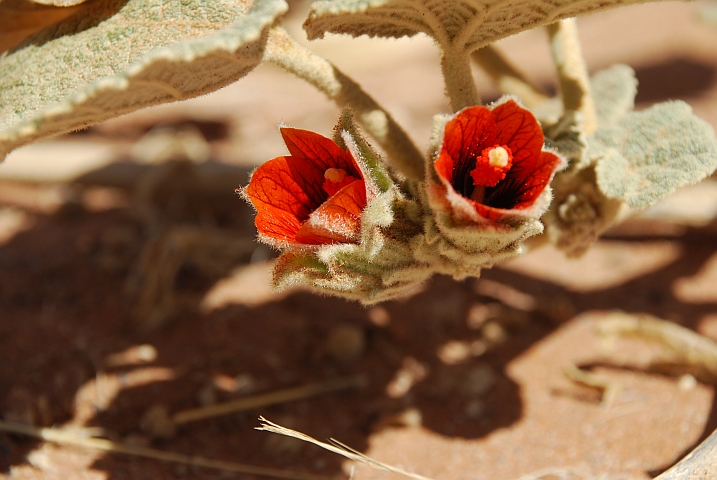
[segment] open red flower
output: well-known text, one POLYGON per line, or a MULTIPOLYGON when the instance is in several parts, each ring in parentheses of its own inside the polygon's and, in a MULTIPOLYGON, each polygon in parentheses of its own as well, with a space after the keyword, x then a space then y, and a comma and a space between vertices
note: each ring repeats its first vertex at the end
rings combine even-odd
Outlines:
MULTIPOLYGON (((525 216, 540 215, 544 206, 535 204, 552 179, 555 172, 564 165, 564 161, 555 154, 543 150, 544 140, 542 129, 533 115, 514 100, 510 99, 491 109, 481 106, 465 108, 454 116, 446 125, 440 153, 434 165, 442 183, 448 188, 450 198, 454 192, 464 198, 480 218, 493 220, 506 216, 525 216)), ((457 203, 454 197, 451 203, 457 203)), ((457 201, 465 205, 465 201, 457 201)))
POLYGON ((281 128, 281 134, 291 155, 274 158, 257 168, 243 192, 257 210, 255 222, 260 238, 274 245, 283 246, 289 244, 317 245, 339 243, 356 243, 359 237, 362 212, 367 203, 365 181, 360 168, 353 156, 328 138, 309 131, 289 128, 281 128))

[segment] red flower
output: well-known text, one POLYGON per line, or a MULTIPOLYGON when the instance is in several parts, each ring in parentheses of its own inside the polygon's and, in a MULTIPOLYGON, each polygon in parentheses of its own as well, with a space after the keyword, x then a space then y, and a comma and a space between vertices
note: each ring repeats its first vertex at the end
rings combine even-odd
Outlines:
POLYGON ((260 238, 275 245, 286 246, 287 242, 292 244, 315 245, 338 243, 356 243, 359 237, 362 212, 366 205, 366 187, 361 169, 351 154, 345 151, 330 139, 309 131, 281 127, 281 134, 291 155, 274 158, 257 168, 243 192, 257 210, 255 222, 260 238))
MULTIPOLYGON (((448 188, 448 197, 455 197, 454 192, 463 197, 478 216, 484 219, 494 220, 507 215, 531 216, 543 206, 536 205, 536 201, 547 187, 556 171, 564 165, 563 159, 550 152, 543 151, 544 137, 541 127, 533 115, 511 99, 491 109, 480 106, 465 108, 454 116, 446 125, 440 153, 434 165, 444 186, 448 188)), ((464 207, 466 202, 451 198, 451 204, 462 203, 464 207)))

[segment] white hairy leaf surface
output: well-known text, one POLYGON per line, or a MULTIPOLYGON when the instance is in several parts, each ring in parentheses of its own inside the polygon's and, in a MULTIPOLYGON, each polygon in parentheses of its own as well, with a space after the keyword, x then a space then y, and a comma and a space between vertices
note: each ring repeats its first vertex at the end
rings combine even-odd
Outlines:
POLYGON ((530 28, 553 23, 561 19, 582 15, 620 6, 644 2, 644 0, 319 0, 314 2, 304 26, 310 39, 322 38, 325 33, 339 33, 357 36, 363 35, 395 38, 423 33, 431 36, 440 44, 444 46, 459 44, 469 52, 497 40, 530 28))
POLYGON ((637 92, 637 81, 634 70, 627 65, 617 64, 609 68, 598 72, 591 78, 590 84, 595 104, 598 129, 611 126, 633 110, 634 102, 637 92))
POLYGON ((640 209, 651 205, 670 194, 680 187, 698 182, 717 169, 717 140, 712 126, 694 115, 690 106, 683 102, 676 101, 658 104, 646 110, 631 113, 609 128, 601 128, 590 140, 588 156, 596 159, 597 183, 602 192, 610 198, 622 200, 632 207, 640 209))
POLYGON ((191 98, 220 88, 244 76, 262 60, 268 29, 288 7, 284 0, 220 0, 209 2, 197 0, 102 0, 85 4, 81 14, 74 15, 39 32, 0 56, 0 156, 1 160, 12 149, 34 141, 85 127, 94 123, 152 105, 191 98))

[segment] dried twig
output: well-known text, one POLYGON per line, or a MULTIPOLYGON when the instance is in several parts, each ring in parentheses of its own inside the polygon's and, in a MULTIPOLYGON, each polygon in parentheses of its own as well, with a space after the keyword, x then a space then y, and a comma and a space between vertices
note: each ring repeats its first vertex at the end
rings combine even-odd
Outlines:
POLYGON ((310 443, 347 458, 367 465, 376 469, 388 471, 418 480, 431 480, 430 478, 417 474, 408 472, 384 463, 371 458, 353 449, 334 439, 330 439, 331 443, 324 443, 298 431, 292 430, 274 423, 262 417, 258 417, 262 425, 255 430, 266 431, 298 439, 310 443))
POLYGON ((620 384, 602 379, 591 372, 582 369, 572 364, 564 369, 564 373, 571 381, 599 391, 601 398, 600 403, 604 405, 610 405, 617 397, 621 389, 620 384))
POLYGON ((232 401, 199 408, 184 410, 176 413, 172 418, 174 424, 182 424, 198 420, 261 407, 303 399, 335 391, 360 387, 365 384, 365 379, 360 376, 337 379, 323 383, 306 385, 238 399, 232 401))
POLYGON ((141 457, 170 462, 234 472, 293 480, 335 480, 340 477, 330 477, 257 466, 247 465, 233 462, 211 459, 199 456, 192 456, 133 445, 118 443, 106 439, 82 437, 73 432, 54 428, 39 428, 22 424, 0 421, 0 431, 28 436, 63 445, 73 445, 108 452, 141 457))
POLYGON ((661 362, 654 362, 649 368, 656 371, 664 372, 687 371, 706 383, 717 384, 717 343, 691 330, 676 324, 645 314, 631 314, 620 312, 614 312, 599 324, 598 329, 599 333, 606 336, 631 336, 658 343, 667 349, 669 356, 661 362))

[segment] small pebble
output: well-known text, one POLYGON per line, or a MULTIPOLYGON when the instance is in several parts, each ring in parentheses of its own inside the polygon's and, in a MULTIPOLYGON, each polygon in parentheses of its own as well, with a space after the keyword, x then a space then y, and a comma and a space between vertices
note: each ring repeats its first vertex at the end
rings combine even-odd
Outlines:
POLYGON ((140 422, 140 427, 143 432, 153 438, 167 439, 173 437, 176 432, 176 427, 169 414, 167 409, 164 405, 158 404, 149 408, 143 415, 140 422))
POLYGON ((680 377, 678 381, 678 388, 682 391, 689 391, 694 389, 697 385, 697 381, 694 376, 689 374, 685 374, 680 377))
POLYGON ((329 333, 326 343, 326 348, 329 355, 335 360, 341 363, 346 364, 352 363, 360 359, 363 355, 366 345, 365 335, 363 329, 350 325, 342 325, 333 328, 329 333))
POLYGON ((217 402, 216 388, 214 382, 209 382, 202 387, 197 393, 196 397, 197 401, 200 405, 205 407, 216 404, 217 402))
POLYGON ((2 418, 8 421, 29 425, 35 425, 35 413, 32 406, 35 403, 31 392, 23 387, 17 386, 12 386, 5 400, 5 409, 2 413, 2 418))
POLYGON ((378 306, 368 309, 368 315, 369 319, 374 325, 382 327, 389 325, 390 321, 390 315, 388 311, 383 307, 378 306))
POLYGON ((376 422, 372 426, 372 431, 377 432, 387 428, 404 427, 420 427, 422 424, 422 413, 416 408, 410 408, 394 414, 383 416, 376 422))
POLYGON ((398 370, 393 378, 386 387, 386 392, 389 397, 394 398, 398 398, 402 397, 408 393, 414 384, 426 377, 428 373, 428 367, 419 362, 415 359, 411 357, 406 357, 403 362, 402 368, 398 370))
POLYGON ((450 341, 440 347, 438 353, 438 357, 444 364, 453 365, 461 363, 467 360, 471 355, 471 346, 465 342, 453 340, 455 341, 450 341))
POLYGON ((487 393, 495 384, 497 380, 497 376, 492 367, 486 364, 480 364, 471 368, 467 373, 460 387, 461 393, 468 397, 480 397, 487 393))
POLYGON ((490 321, 484 325, 482 329, 482 334, 485 341, 489 344, 495 345, 507 341, 508 335, 502 325, 495 321, 490 321))
POLYGON ((151 344, 141 344, 143 345, 133 346, 121 352, 108 355, 105 359, 105 365, 109 367, 114 367, 145 364, 153 362, 157 358, 158 354, 157 350, 151 344))
POLYGON ((466 416, 474 420, 482 418, 485 414, 485 404, 482 400, 478 399, 474 399, 468 402, 464 410, 466 416))
POLYGON ((499 317, 503 310, 503 307, 497 303, 490 303, 486 304, 480 303, 476 303, 470 307, 466 322, 468 327, 476 330, 481 328, 487 321, 499 317))

